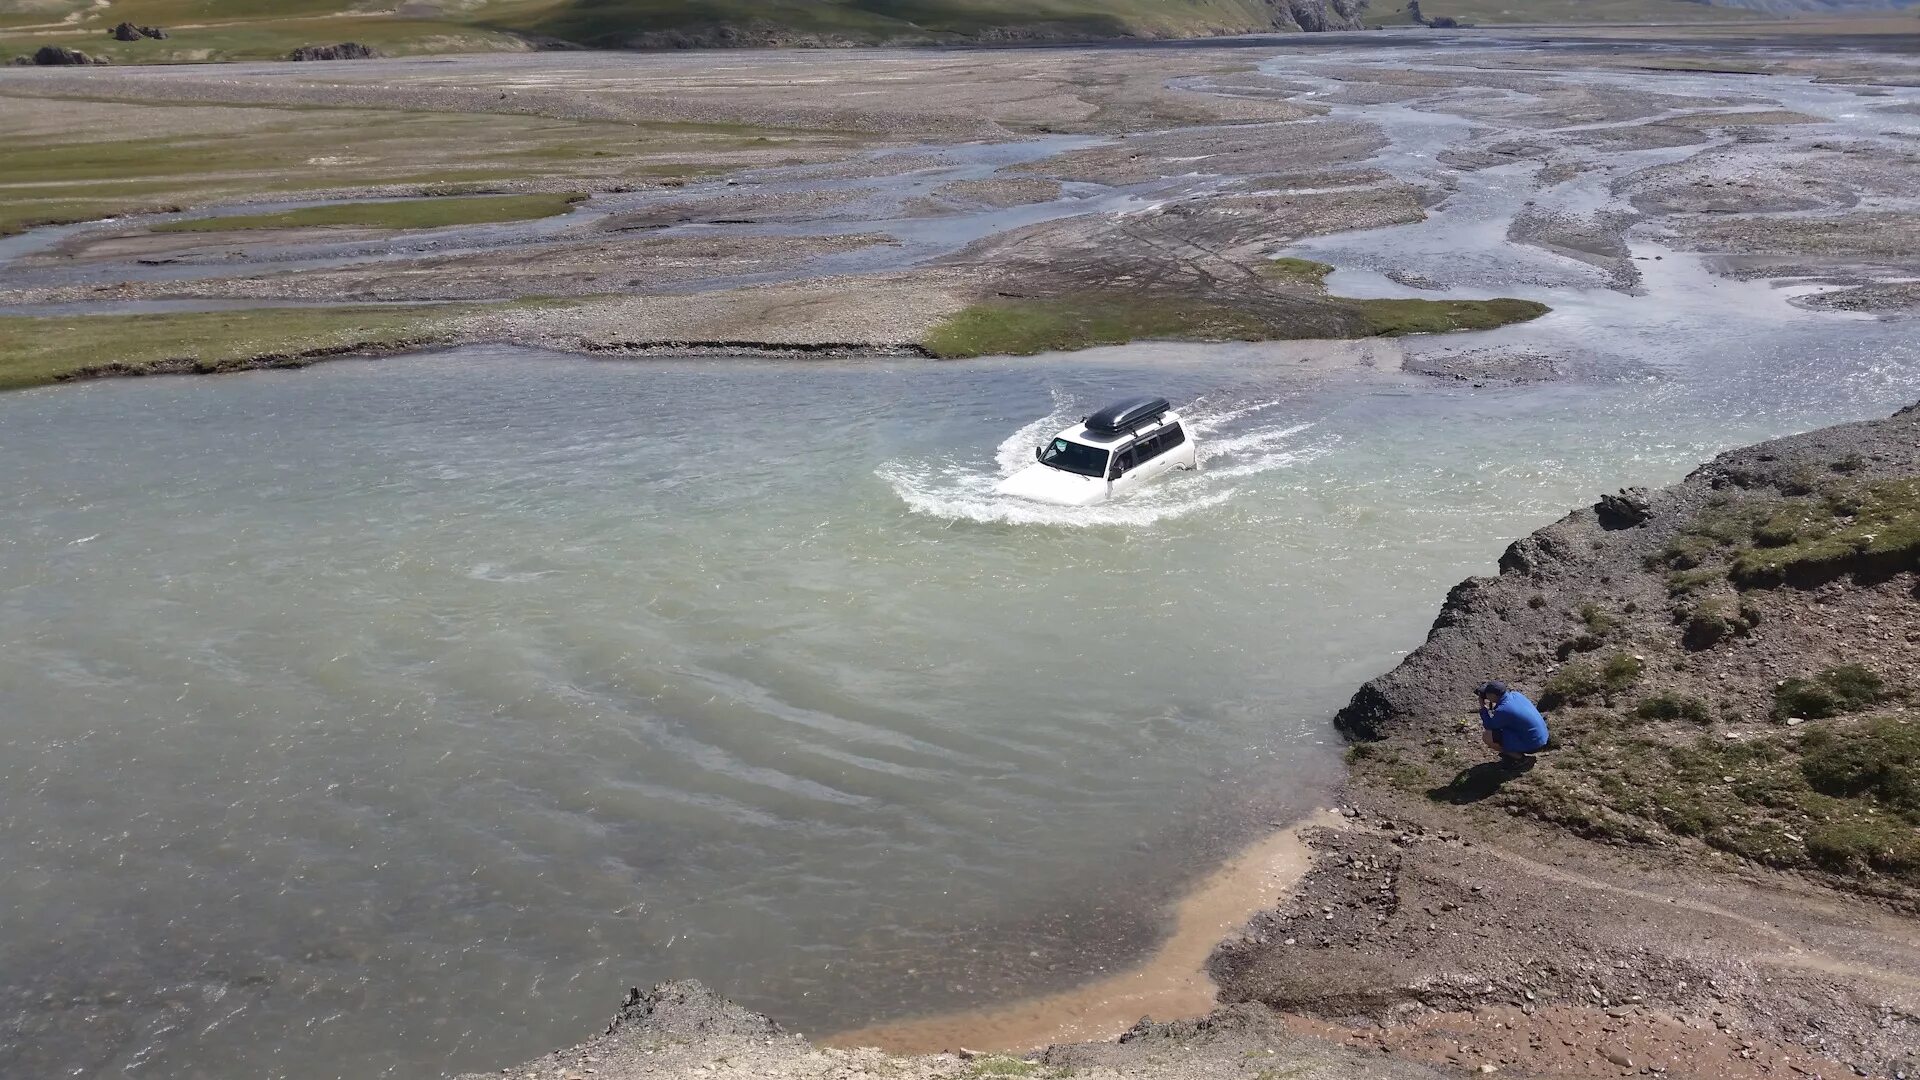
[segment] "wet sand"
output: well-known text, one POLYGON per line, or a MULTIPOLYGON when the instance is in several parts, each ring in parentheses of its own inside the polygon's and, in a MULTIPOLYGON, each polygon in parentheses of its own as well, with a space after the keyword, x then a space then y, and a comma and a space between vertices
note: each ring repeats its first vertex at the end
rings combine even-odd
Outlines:
POLYGON ((1306 828, 1336 826, 1344 819, 1323 809, 1302 823, 1271 834, 1238 853, 1181 898, 1170 915, 1171 930, 1166 939, 1139 965, 1065 992, 985 1009, 933 1016, 836 1033, 821 1040, 822 1046, 872 1047, 899 1054, 931 1054, 958 1050, 1023 1053, 1047 1045, 1113 1040, 1145 1017, 1169 1019, 1204 1015, 1216 1006, 1218 990, 1205 966, 1220 940, 1240 928, 1256 913, 1288 895, 1310 867, 1310 851, 1302 837, 1306 828))

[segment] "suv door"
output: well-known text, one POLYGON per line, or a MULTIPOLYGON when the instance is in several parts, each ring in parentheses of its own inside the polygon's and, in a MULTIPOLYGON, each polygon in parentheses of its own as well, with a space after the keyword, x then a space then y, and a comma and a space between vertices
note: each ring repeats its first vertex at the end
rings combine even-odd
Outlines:
POLYGON ((1171 453, 1175 445, 1170 429, 1162 429, 1142 440, 1136 452, 1136 472, 1142 482, 1170 471, 1176 463, 1177 455, 1171 453))
POLYGON ((1110 486, 1110 494, 1116 495, 1129 491, 1138 486, 1143 477, 1138 465, 1137 444, 1114 452, 1109 472, 1110 486))

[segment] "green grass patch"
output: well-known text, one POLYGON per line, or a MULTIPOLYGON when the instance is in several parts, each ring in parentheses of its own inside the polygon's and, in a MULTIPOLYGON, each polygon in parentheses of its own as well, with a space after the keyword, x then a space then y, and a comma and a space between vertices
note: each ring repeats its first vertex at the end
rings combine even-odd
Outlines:
POLYGON ((1550 310, 1545 304, 1508 297, 1488 300, 1462 300, 1386 299, 1343 301, 1359 313, 1365 329, 1354 336, 1396 336, 1464 330, 1485 330, 1537 318, 1550 310))
POLYGON ((1580 604, 1576 611, 1577 616, 1590 633, 1603 636, 1617 629, 1620 624, 1620 620, 1597 603, 1589 601, 1580 604))
POLYGON ((1677 616, 1682 625, 1682 645, 1692 651, 1708 649, 1731 637, 1747 635, 1762 622, 1762 615, 1756 606, 1725 595, 1714 595, 1703 598, 1689 607, 1682 606, 1677 616))
POLYGON ((492 5, 506 10, 482 21, 596 46, 621 46, 643 34, 670 31, 693 32, 719 27, 762 27, 858 42, 878 42, 898 39, 961 40, 1008 31, 1026 31, 1067 37, 1182 36, 1270 29, 1272 16, 1262 0, 1029 0, 1015 5, 999 0, 700 0, 598 0, 592 3, 492 5))
POLYGON ((1724 497, 1698 514, 1650 563, 1651 568, 1668 567, 1670 591, 1680 597, 1725 579, 1742 589, 1817 585, 1849 574, 1881 578, 1920 567, 1920 477, 1864 483, 1847 478, 1861 466, 1844 457, 1828 471, 1798 473, 1782 482, 1790 497, 1724 497))
POLYGON ((1157 338, 1196 340, 1257 340, 1267 336, 1267 324, 1250 314, 1222 306, 1191 301, 1128 297, 1080 296, 1063 299, 1029 299, 994 301, 972 305, 944 321, 921 343, 931 354, 945 359, 993 355, 1030 355, 1046 351, 1071 350, 1157 338))
POLYGON ((1644 672, 1644 663, 1630 654, 1615 652, 1602 661, 1580 661, 1566 664, 1542 685, 1540 704, 1543 709, 1556 709, 1598 700, 1608 704, 1638 683, 1644 672))
POLYGON ((14 235, 39 227, 80 223, 145 211, 167 212, 182 209, 178 205, 163 203, 143 204, 130 197, 122 200, 63 199, 15 201, 0 200, 0 236, 14 235))
POLYGON ((1664 692, 1642 699, 1634 708, 1634 715, 1643 720, 1666 722, 1682 721, 1702 725, 1710 724, 1711 717, 1705 702, 1692 696, 1668 692, 1664 692))
POLYGON ((77 317, 0 317, 0 391, 43 385, 106 368, 125 375, 169 371, 212 372, 247 367, 260 357, 278 357, 293 363, 304 354, 426 345, 443 338, 445 321, 469 308, 382 307, 325 309, 259 309, 229 312, 77 317))
POLYGON ((1263 261, 1257 267, 1264 276, 1274 279, 1317 286, 1323 285, 1325 277, 1335 269, 1331 264, 1294 257, 1281 257, 1263 261))
POLYGON ((1675 743, 1632 735, 1610 714, 1587 712, 1566 721, 1564 731, 1583 751, 1567 751, 1501 791, 1503 801, 1588 834, 1631 840, 1655 839, 1662 833, 1699 840, 1709 846, 1772 866, 1825 872, 1857 880, 1889 880, 1906 889, 1920 888, 1920 726, 1897 716, 1758 739, 1733 741, 1710 737, 1675 743))
POLYGON ((536 194, 532 195, 441 197, 394 201, 368 201, 253 215, 204 218, 155 225, 153 232, 223 232, 233 230, 342 227, 405 230, 538 219, 566 213, 585 196, 574 194, 536 194))
POLYGON ((1920 568, 1920 479, 1911 478, 1868 484, 1863 487, 1836 492, 1823 499, 1784 500, 1774 512, 1754 523, 1752 547, 1735 552, 1729 564, 1729 575, 1738 585, 1763 586, 1783 583, 1812 584, 1855 572, 1888 573, 1920 568))
POLYGON ((1821 719, 1864 710, 1885 700, 1887 696, 1885 683, 1877 674, 1861 665, 1853 664, 1829 669, 1809 678, 1792 678, 1785 680, 1775 689, 1772 715, 1777 721, 1792 718, 1821 719))
POLYGON ((296 47, 355 41, 390 55, 448 52, 480 52, 525 49, 525 43, 515 35, 482 26, 450 21, 344 14, 347 3, 326 3, 327 12, 293 11, 284 16, 238 10, 243 5, 222 0, 194 5, 201 14, 182 14, 163 4, 142 4, 120 0, 80 25, 86 35, 0 28, 0 63, 50 43, 76 49, 125 65, 285 59, 296 47), (170 31, 167 40, 115 41, 106 31, 121 20, 165 27, 170 31))
POLYGON ((1201 341, 1345 338, 1458 329, 1482 329, 1536 316, 1548 309, 1528 301, 1312 301, 1299 318, 1189 298, 1083 293, 1058 297, 994 300, 971 305, 937 325, 920 344, 941 359, 990 355, 1028 355, 1155 339, 1201 341), (1402 305, 1408 316, 1389 323, 1381 322, 1375 303, 1402 305))

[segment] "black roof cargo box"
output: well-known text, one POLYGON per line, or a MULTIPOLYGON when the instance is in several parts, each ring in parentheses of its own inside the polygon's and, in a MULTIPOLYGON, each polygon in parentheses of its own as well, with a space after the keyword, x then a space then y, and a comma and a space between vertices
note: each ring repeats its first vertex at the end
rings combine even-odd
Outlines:
POLYGON ((1089 431, 1097 433, 1119 433, 1128 431, 1156 420, 1171 408, 1169 401, 1162 397, 1139 397, 1116 402, 1087 417, 1083 422, 1089 431))

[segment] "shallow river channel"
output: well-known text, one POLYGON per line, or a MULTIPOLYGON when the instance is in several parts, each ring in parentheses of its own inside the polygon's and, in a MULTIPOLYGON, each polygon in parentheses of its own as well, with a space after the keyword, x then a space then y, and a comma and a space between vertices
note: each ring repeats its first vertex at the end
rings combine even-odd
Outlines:
MULTIPOLYGON (((364 1077, 497 1068, 585 1037, 627 986, 691 975, 810 1034, 1063 987, 1139 958, 1180 889, 1241 842, 1324 801, 1339 769, 1331 712, 1419 641, 1448 587, 1492 567, 1504 544, 1617 486, 1669 482, 1717 450, 1836 421, 1881 416, 1920 397, 1920 349, 1910 323, 1797 310, 1770 286, 1717 280, 1693 257, 1643 246, 1644 293, 1611 292, 1576 265, 1512 290, 1556 305, 1539 323, 1446 343, 1536 347, 1586 363, 1576 381, 1486 387, 1361 367, 1322 372, 1316 345, 1140 346, 1013 361, 590 360, 495 347, 228 377, 84 383, 0 396, 0 1068, 4 1076, 364 1077), (991 486, 1046 434, 1112 398, 1165 393, 1194 421, 1204 468, 1114 506, 1070 513, 997 499, 991 486)), ((1441 210, 1425 224, 1318 242, 1347 292, 1384 291, 1377 258, 1449 227, 1497 249, 1504 235, 1441 210)), ((1512 214, 1497 173, 1464 193, 1461 213, 1512 214)), ((1458 265, 1497 278, 1480 250, 1458 265)))

